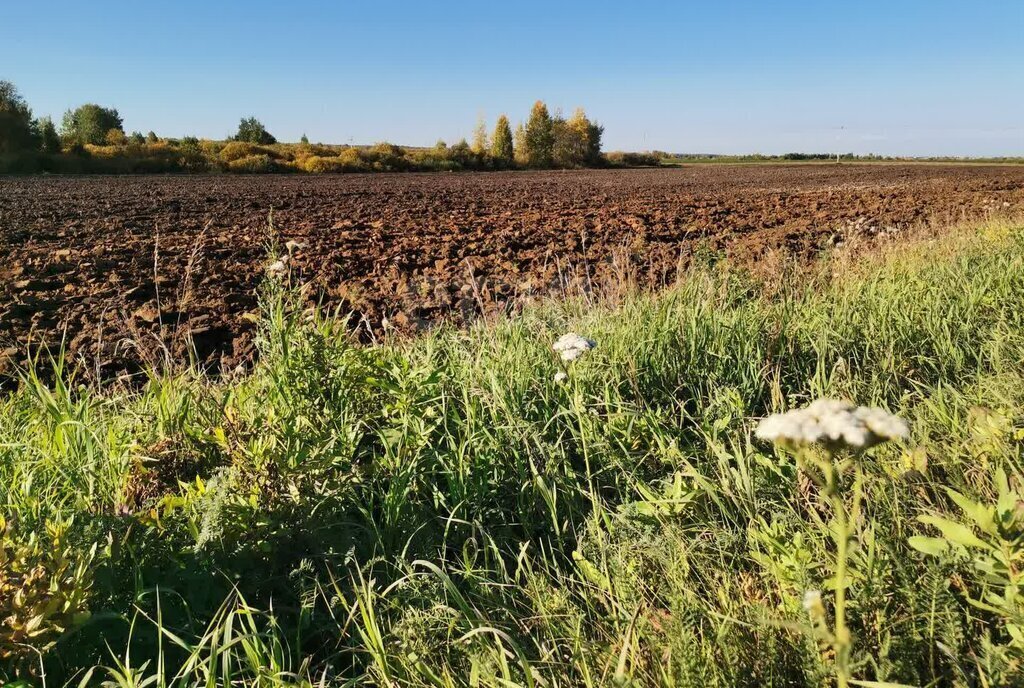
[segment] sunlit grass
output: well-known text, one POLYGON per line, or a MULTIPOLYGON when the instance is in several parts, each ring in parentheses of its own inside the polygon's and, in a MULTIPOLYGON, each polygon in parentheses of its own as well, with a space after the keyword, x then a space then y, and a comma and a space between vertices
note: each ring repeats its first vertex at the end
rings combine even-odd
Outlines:
POLYGON ((836 672, 833 648, 822 642, 804 608, 805 592, 821 591, 826 615, 832 616, 836 569, 835 504, 798 470, 797 459, 753 439, 753 428, 762 416, 828 395, 886 408, 910 421, 911 440, 874 449, 858 460, 858 485, 847 484, 851 548, 844 556, 845 620, 853 640, 848 671, 854 679, 920 685, 1011 685, 1021 679, 1021 600, 1015 566, 1024 563, 1024 539, 1012 495, 1020 494, 1024 388, 1024 227, 992 222, 828 262, 767 289, 761 278, 710 263, 662 295, 633 294, 611 304, 580 296, 532 307, 519 316, 370 347, 353 344, 342 317, 304 310, 279 283, 264 288, 259 362, 247 376, 212 381, 197 374, 157 375, 140 390, 79 384, 69 370, 44 381, 28 371, 20 389, 0 399, 0 494, 4 516, 0 584, 0 675, 50 685, 107 680, 116 685, 827 685, 836 672), (568 364, 550 345, 570 330, 598 343, 568 364), (965 512, 945 487, 976 504, 965 512), (977 532, 993 551, 982 549, 963 532, 977 532), (989 506, 1000 528, 985 533, 989 506))

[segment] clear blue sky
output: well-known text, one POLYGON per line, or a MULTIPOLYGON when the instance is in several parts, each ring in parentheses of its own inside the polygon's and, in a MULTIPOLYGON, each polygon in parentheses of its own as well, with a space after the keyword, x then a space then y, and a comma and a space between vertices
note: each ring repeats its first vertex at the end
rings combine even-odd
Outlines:
POLYGON ((845 0, 740 2, 735 0, 671 2, 532 2, 263 1, 93 2, 0 0, 0 79, 14 80, 37 114, 59 118, 66 108, 90 101, 119 108, 127 130, 219 138, 233 131, 241 115, 256 115, 279 139, 366 143, 382 140, 417 145, 469 136, 478 116, 507 113, 515 124, 538 98, 569 113, 578 105, 606 126, 605 149, 660 149, 691 152, 777 152, 836 150, 893 154, 1024 155, 1024 0, 845 0))

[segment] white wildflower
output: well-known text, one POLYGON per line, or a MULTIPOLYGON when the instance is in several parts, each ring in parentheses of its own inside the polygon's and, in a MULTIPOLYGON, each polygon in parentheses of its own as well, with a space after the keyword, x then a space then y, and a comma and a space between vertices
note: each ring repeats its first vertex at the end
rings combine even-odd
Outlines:
POLYGON ((581 336, 574 332, 570 332, 562 336, 553 344, 552 349, 556 352, 560 354, 562 360, 566 362, 572 362, 588 351, 596 347, 597 343, 593 340, 581 336))
POLYGON ((844 447, 856 450, 866 449, 889 440, 904 439, 909 435, 909 428, 902 419, 881 409, 855 406, 847 402, 830 399, 819 399, 805 408, 769 416, 761 421, 755 433, 758 438, 780 444, 796 446, 820 444, 833 451, 844 447))
POLYGON ((566 381, 568 377, 567 373, 563 371, 558 371, 554 376, 554 382, 558 383, 562 383, 566 381))
POLYGON ((305 244, 294 240, 290 240, 285 244, 285 248, 290 256, 294 252, 305 248, 305 244))
POLYGON ((823 621, 825 617, 825 612, 821 592, 817 590, 807 590, 804 595, 802 603, 805 610, 810 618, 815 621, 823 621))

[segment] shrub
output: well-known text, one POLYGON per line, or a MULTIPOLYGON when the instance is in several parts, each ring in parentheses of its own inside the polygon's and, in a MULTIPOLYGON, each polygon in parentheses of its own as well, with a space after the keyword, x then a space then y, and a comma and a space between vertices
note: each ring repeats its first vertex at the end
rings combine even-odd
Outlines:
POLYGON ((104 143, 109 146, 122 146, 128 141, 123 131, 119 129, 111 128, 106 133, 104 137, 104 143))
POLYGON ((228 167, 229 171, 237 173, 265 173, 274 171, 275 166, 270 156, 265 154, 255 154, 233 160, 228 163, 228 167))
POLYGON ((346 163, 338 157, 326 157, 317 155, 313 155, 304 159, 300 165, 300 169, 312 173, 338 173, 346 171, 346 163))
POLYGON ((198 139, 194 137, 185 137, 179 142, 178 147, 180 154, 179 161, 179 165, 184 171, 195 172, 204 172, 209 170, 210 166, 210 162, 204 154, 198 139))
POLYGON ((618 167, 658 167, 661 163, 661 158, 652 153, 642 153, 614 151, 605 154, 604 159, 610 165, 618 167))
POLYGON ((408 163, 405 157, 405 150, 399 146, 386 142, 380 142, 367 150, 360 156, 375 169, 381 171, 395 171, 407 169, 408 163))
POLYGON ((357 171, 365 169, 365 163, 357 148, 347 148, 339 153, 337 157, 347 171, 357 171))
POLYGON ((223 146, 219 152, 219 156, 222 161, 229 163, 248 157, 261 154, 266 154, 265 150, 258 146, 250 143, 237 141, 231 141, 223 146))

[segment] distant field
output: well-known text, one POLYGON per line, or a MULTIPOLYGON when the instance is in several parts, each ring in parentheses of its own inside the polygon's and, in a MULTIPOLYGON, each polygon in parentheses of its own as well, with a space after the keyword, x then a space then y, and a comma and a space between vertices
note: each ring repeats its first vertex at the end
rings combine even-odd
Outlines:
MULTIPOLYGON (((687 165, 750 164, 783 165, 816 164, 825 165, 838 163, 834 157, 830 159, 781 159, 776 156, 743 156, 725 156, 663 157, 659 158, 661 166, 676 167, 687 165)), ((838 164, 876 165, 881 164, 912 165, 1019 165, 1024 164, 1024 158, 911 158, 905 159, 880 157, 876 159, 866 156, 851 160, 842 158, 838 164)))
POLYGON ((379 336, 383 326, 409 331, 444 318, 462 319, 576 282, 587 286, 627 278, 644 287, 671 283, 691 261, 724 258, 756 268, 778 253, 807 258, 851 238, 896 232, 921 223, 941 223, 1024 212, 1024 168, 1003 166, 805 164, 801 165, 699 165, 679 169, 388 175, 260 176, 8 177, 0 182, 0 238, 6 255, 0 266, 0 349, 9 361, 21 355, 27 343, 62 345, 108 374, 133 369, 164 348, 179 359, 194 351, 203 360, 235 365, 251 357, 255 292, 268 262, 268 214, 272 211, 278 244, 296 240, 291 267, 295 280, 309 284, 308 297, 352 313, 364 337, 379 336))

